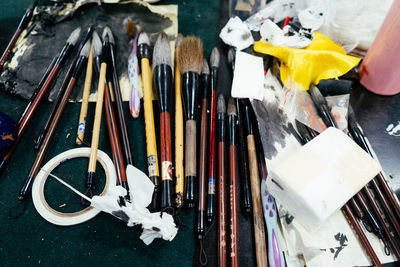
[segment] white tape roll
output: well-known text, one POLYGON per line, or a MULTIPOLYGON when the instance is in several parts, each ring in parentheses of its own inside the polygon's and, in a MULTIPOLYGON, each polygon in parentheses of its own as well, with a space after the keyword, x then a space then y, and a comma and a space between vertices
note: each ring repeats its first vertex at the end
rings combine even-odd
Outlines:
MULTIPOLYGON (((42 217, 51 223, 62 226, 69 226, 78 224, 89 220, 96 216, 100 211, 90 206, 80 211, 71 213, 64 213, 57 211, 50 207, 45 199, 44 192, 44 186, 49 174, 53 170, 62 163, 73 158, 85 157, 89 157, 90 153, 90 148, 76 148, 64 152, 53 158, 44 165, 36 177, 32 187, 32 197, 35 208, 42 217)), ((100 163, 105 171, 106 180, 103 192, 99 195, 104 195, 110 186, 116 185, 117 177, 114 165, 112 161, 108 155, 102 151, 98 149, 97 159, 100 163)))

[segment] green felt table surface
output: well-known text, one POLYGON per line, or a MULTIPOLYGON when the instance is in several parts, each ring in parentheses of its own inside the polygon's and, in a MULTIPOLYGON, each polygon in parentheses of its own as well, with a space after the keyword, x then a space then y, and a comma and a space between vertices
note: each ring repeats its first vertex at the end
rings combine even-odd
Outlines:
MULTIPOLYGON (((181 227, 175 239, 171 242, 157 240, 147 247, 139 238, 141 231, 140 227, 128 228, 125 224, 108 214, 102 213, 93 219, 80 225, 64 227, 54 225, 46 221, 37 213, 30 198, 26 202, 26 212, 17 219, 8 219, 9 208, 15 204, 20 189, 30 170, 35 157, 33 138, 37 136, 52 104, 44 101, 40 106, 6 170, 0 177, 0 266, 30 266, 34 265, 55 266, 77 265, 130 266, 192 266, 194 247, 194 212, 182 211, 180 217, 185 226, 181 227)), ((179 32, 185 35, 193 34, 202 38, 207 58, 214 46, 217 32, 219 1, 167 0, 160 4, 179 4, 179 32)), ((80 104, 68 104, 44 161, 45 162, 63 151, 78 147, 75 143, 76 131, 80 104)), ((26 8, 32 1, 24 0, 15 1, 0 0, 0 49, 2 53, 15 30, 26 8)), ((139 119, 128 118, 128 128, 136 166, 146 173, 145 139, 143 113, 139 119)), ((53 206, 57 206, 68 203, 64 210, 71 211, 78 206, 80 200, 65 188, 52 181, 45 191, 53 206)), ((83 189, 87 163, 86 159, 72 161, 56 172, 66 180, 83 189)), ((17 120, 27 102, 16 96, 7 94, 0 90, 0 110, 17 120)), ((99 148, 111 156, 106 128, 103 119, 99 148)), ((95 110, 92 102, 89 106, 89 117, 95 110)), ((128 107, 125 102, 125 109, 128 115, 128 107)), ((43 69, 47 66, 37 66, 43 69)))

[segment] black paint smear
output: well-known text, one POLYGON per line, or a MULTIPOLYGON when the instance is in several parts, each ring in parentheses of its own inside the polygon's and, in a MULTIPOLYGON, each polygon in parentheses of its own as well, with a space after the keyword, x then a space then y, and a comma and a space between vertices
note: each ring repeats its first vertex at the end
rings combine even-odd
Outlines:
POLYGON ((252 102, 255 111, 257 115, 257 119, 259 123, 260 134, 266 158, 271 159, 278 154, 278 149, 273 145, 276 143, 280 144, 283 148, 286 146, 285 139, 286 136, 291 134, 290 129, 288 126, 288 119, 286 115, 279 108, 278 102, 272 103, 267 103, 255 100, 252 102))
POLYGON ((120 210, 116 211, 113 211, 112 214, 113 215, 123 221, 127 223, 128 223, 130 218, 124 211, 120 210))
MULTIPOLYGON (((18 59, 20 65, 12 72, 6 68, 3 72, 0 78, 0 83, 7 92, 17 94, 26 99, 30 98, 35 86, 39 81, 53 57, 57 55, 61 50, 72 31, 81 25, 82 29, 82 34, 89 26, 93 25, 100 36, 102 35, 103 29, 106 25, 110 27, 113 33, 116 44, 116 52, 117 70, 120 78, 123 73, 127 73, 127 60, 132 48, 129 38, 126 33, 126 26, 123 22, 129 17, 135 24, 139 24, 143 30, 153 35, 150 39, 156 39, 155 34, 164 30, 172 25, 172 21, 168 18, 152 12, 143 5, 135 3, 113 4, 106 4, 104 3, 100 6, 91 4, 82 6, 67 16, 62 17, 42 12, 35 19, 36 24, 35 29, 25 42, 29 46, 35 44, 31 49, 27 49, 23 55, 18 59), (33 35, 37 30, 38 34, 33 35)), ((49 96, 50 100, 55 98, 65 76, 66 70, 70 63, 70 59, 63 66, 59 73, 49 96)), ((86 66, 74 89, 70 98, 74 101, 81 99, 82 91, 84 82, 86 66)), ((93 75, 91 93, 97 91, 97 75, 93 75)), ((44 7, 40 7, 42 11, 44 7)))
POLYGON ((337 240, 339 242, 340 246, 334 248, 330 248, 330 252, 335 255, 333 259, 336 260, 340 252, 348 245, 347 243, 348 241, 347 236, 339 232, 335 235, 334 236, 335 240, 337 240))

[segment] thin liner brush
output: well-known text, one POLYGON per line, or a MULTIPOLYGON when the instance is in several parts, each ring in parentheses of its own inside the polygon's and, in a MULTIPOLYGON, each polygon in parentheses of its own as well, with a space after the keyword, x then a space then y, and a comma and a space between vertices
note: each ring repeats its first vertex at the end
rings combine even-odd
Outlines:
POLYGON ((184 183, 184 169, 183 165, 184 159, 184 140, 183 117, 182 88, 182 83, 180 69, 177 60, 179 53, 179 46, 182 41, 183 36, 179 33, 176 41, 175 56, 175 119, 175 175, 176 179, 175 196, 175 204, 177 208, 181 208, 183 205, 184 183))
POLYGON ((138 38, 138 56, 140 60, 142 73, 143 97, 143 104, 145 124, 146 142, 146 146, 148 169, 149 177, 155 186, 154 190, 152 203, 155 210, 158 210, 159 204, 160 184, 159 169, 157 151, 157 147, 155 131, 153 106, 152 85, 150 71, 150 41, 148 36, 145 32, 141 32, 138 38))
POLYGON ((199 84, 199 75, 202 69, 203 57, 203 46, 200 39, 195 37, 187 37, 183 39, 179 49, 180 50, 178 60, 182 75, 182 93, 184 102, 185 116, 186 114, 185 133, 186 136, 185 141, 185 201, 190 209, 195 206, 197 199, 197 170, 196 134, 197 104, 197 99, 199 84))
POLYGON ((115 42, 114 37, 109 27, 105 27, 103 33, 103 40, 106 34, 109 39, 109 47, 110 51, 109 54, 109 58, 110 62, 108 62, 109 70, 108 77, 112 84, 113 93, 114 93, 117 110, 119 130, 122 142, 122 149, 125 157, 125 161, 127 165, 133 165, 133 159, 130 147, 129 135, 127 130, 126 119, 123 107, 121 91, 119 84, 119 81, 116 66, 117 68, 115 53, 115 42))
MULTIPOLYGON (((171 97, 172 89, 172 84, 171 51, 167 36, 165 33, 161 33, 158 37, 157 41, 154 47, 153 56, 153 64, 156 88, 158 93, 160 112, 160 135, 161 157, 161 208, 164 209, 168 208, 169 209, 173 207, 172 198, 173 191, 172 168, 173 170, 172 161, 171 132, 170 114, 172 95, 171 97)), ((170 212, 172 210, 166 210, 170 212)))
POLYGON ((203 59, 203 63, 202 70, 200 77, 202 90, 201 111, 200 138, 199 173, 199 198, 198 203, 197 226, 197 238, 201 240, 204 238, 205 230, 205 223, 206 195, 206 178, 207 174, 206 172, 207 144, 208 122, 208 115, 207 113, 210 84, 210 73, 208 64, 206 59, 203 59))
POLYGON ((227 214, 226 201, 226 191, 225 193, 226 183, 225 148, 226 122, 226 109, 225 100, 222 94, 218 96, 217 111, 217 120, 218 134, 217 138, 218 146, 218 207, 218 262, 219 266, 226 266, 227 262, 227 247, 226 249, 227 239, 226 214, 227 214))
POLYGON ((232 267, 239 266, 239 251, 238 247, 239 243, 238 238, 239 238, 238 219, 238 211, 237 188, 237 123, 237 113, 235 103, 233 98, 229 98, 227 111, 228 119, 229 155, 229 171, 230 179, 229 183, 230 191, 230 230, 231 228, 230 237, 231 237, 230 244, 230 262, 232 267))
POLYGON ((211 72, 210 71, 211 79, 211 100, 210 107, 211 105, 210 116, 209 144, 208 151, 208 177, 207 212, 207 222, 211 223, 214 219, 216 211, 216 175, 217 171, 216 166, 216 124, 217 102, 217 97, 216 93, 218 73, 220 57, 219 50, 215 47, 212 51, 210 58, 211 72))
MULTIPOLYGON (((98 145, 100 133, 101 119, 102 115, 104 95, 105 81, 107 68, 107 64, 104 59, 102 59, 99 76, 99 79, 97 93, 97 97, 93 127, 93 131, 92 135, 90 155, 89 160, 87 177, 86 184, 86 189, 87 195, 91 196, 91 190, 94 186, 97 157, 98 145)), ((97 58, 101 57, 102 49, 102 44, 97 32, 93 33, 92 43, 93 57, 97 58)))
POLYGON ((73 31, 70 35, 61 51, 57 57, 56 61, 53 67, 39 91, 37 95, 32 103, 26 111, 25 115, 19 124, 18 129, 18 133, 17 138, 12 146, 8 152, 3 158, 0 164, 0 173, 3 171, 7 163, 13 154, 30 122, 36 110, 42 99, 50 87, 56 76, 64 63, 69 56, 71 52, 75 46, 80 36, 81 28, 79 27, 73 31))

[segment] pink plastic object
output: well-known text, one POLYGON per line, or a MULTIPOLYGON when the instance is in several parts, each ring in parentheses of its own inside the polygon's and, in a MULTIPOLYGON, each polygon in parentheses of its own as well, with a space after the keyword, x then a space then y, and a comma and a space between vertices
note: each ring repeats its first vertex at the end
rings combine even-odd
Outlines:
POLYGON ((395 0, 392 5, 374 41, 372 45, 369 49, 364 59, 359 71, 361 84, 374 93, 381 95, 393 95, 400 92, 400 1, 395 0))

